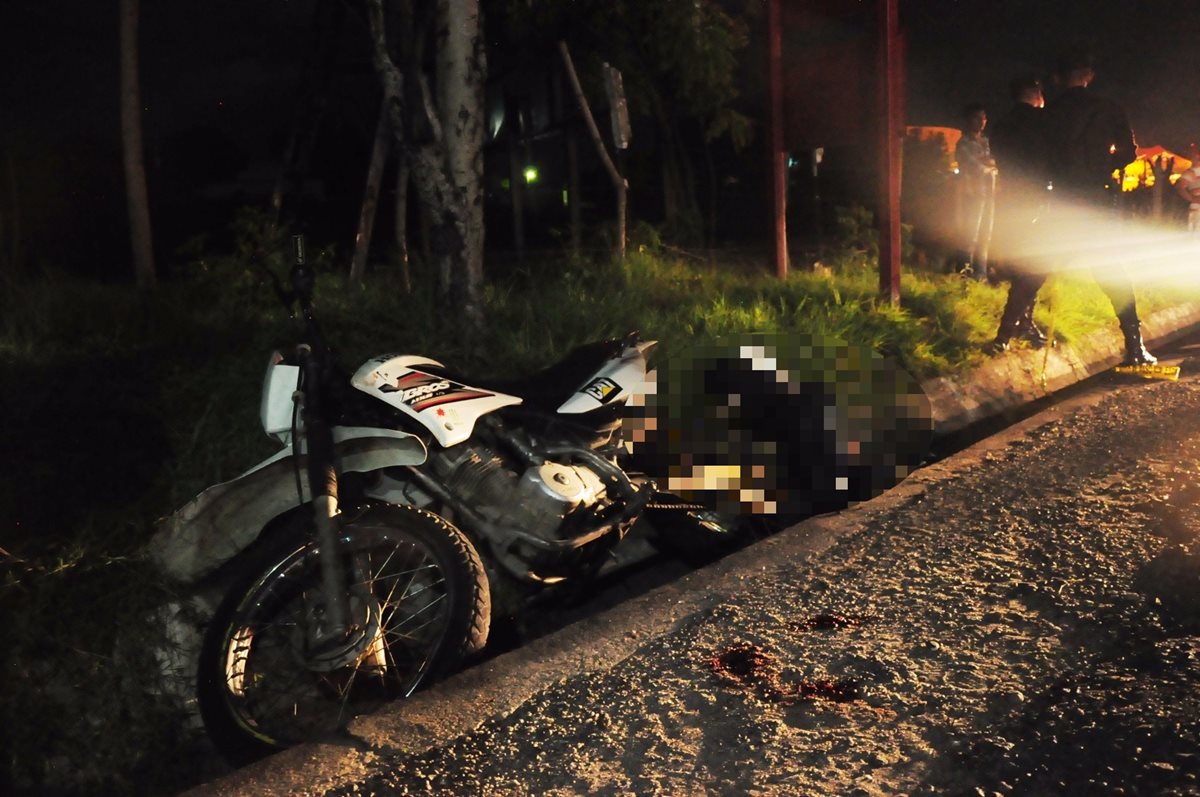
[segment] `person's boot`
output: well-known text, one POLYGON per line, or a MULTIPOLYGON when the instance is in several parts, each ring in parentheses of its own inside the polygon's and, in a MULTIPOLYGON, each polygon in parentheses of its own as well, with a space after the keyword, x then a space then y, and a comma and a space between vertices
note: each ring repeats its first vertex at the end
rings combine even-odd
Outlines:
POLYGON ((1048 338, 1036 324, 1033 318, 1033 308, 1031 306, 1020 321, 1020 335, 1036 349, 1040 349, 1046 346, 1050 342, 1048 338))
POLYGON ((1008 350, 1011 339, 1018 333, 1021 319, 1020 315, 1014 311, 1013 307, 1006 305, 1005 310, 1001 318, 996 338, 986 347, 990 354, 999 354, 1008 350))
POLYGON ((1120 325, 1124 337, 1125 347, 1125 357, 1121 364, 1125 366, 1150 365, 1157 363, 1157 359, 1145 348, 1140 331, 1140 322, 1137 317, 1121 319, 1120 325))

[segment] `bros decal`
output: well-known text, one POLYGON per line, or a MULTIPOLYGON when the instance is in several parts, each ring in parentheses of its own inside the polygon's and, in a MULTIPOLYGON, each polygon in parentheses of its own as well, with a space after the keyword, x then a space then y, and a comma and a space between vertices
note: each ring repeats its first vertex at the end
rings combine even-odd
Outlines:
POLYGON ((490 397, 492 393, 474 389, 445 378, 417 371, 412 371, 397 379, 394 383, 381 384, 378 389, 384 393, 400 393, 399 400, 415 411, 419 412, 432 406, 477 398, 490 397))
POLYGON ((403 402, 410 403, 424 396, 448 390, 451 386, 449 381, 444 380, 436 383, 425 384, 403 390, 401 398, 403 402))

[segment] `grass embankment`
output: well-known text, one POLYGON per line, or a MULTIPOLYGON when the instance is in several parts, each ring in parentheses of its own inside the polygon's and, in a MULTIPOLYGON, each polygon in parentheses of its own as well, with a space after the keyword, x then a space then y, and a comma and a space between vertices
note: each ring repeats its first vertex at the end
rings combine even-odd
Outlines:
MULTIPOLYGON (((231 477, 274 449, 257 425, 259 379, 269 351, 294 344, 293 326, 258 273, 234 257, 198 262, 147 298, 130 288, 56 279, 7 286, 0 307, 0 369, 3 373, 0 502, 7 523, 0 544, 0 617, 5 617, 4 694, 0 696, 0 792, 71 788, 87 793, 167 791, 196 777, 179 755, 184 746, 175 708, 141 688, 157 628, 135 628, 170 593, 139 554, 156 518, 176 508, 206 485, 231 477)), ((426 288, 407 296, 393 274, 375 273, 361 290, 329 272, 318 281, 319 310, 328 335, 348 368, 382 351, 405 351, 430 355, 472 373, 520 373, 544 366, 579 343, 640 329, 667 357, 693 343, 741 332, 791 332, 838 338, 894 356, 919 377, 953 372, 983 361, 982 347, 994 334, 1004 290, 941 275, 906 273, 899 310, 878 301, 876 273, 864 255, 847 254, 833 263, 831 276, 797 273, 782 283, 741 262, 710 266, 638 250, 624 267, 568 260, 531 264, 496 278, 487 291, 488 333, 469 344, 458 337, 456 319, 438 317, 426 288)), ((1056 336, 1069 341, 1114 321, 1107 300, 1088 278, 1060 280, 1049 288, 1056 336)), ((1173 300, 1160 291, 1141 295, 1144 313, 1173 300)), ((1053 323, 1044 302, 1037 315, 1044 328, 1053 323)))

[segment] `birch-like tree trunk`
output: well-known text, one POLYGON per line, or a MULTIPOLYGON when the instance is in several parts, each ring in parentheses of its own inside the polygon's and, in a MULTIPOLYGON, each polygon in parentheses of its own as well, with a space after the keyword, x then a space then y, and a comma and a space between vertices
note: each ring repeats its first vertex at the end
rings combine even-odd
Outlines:
MULTIPOLYGON (((401 71, 388 52, 382 0, 367 0, 373 61, 383 83, 388 109, 407 157, 419 199, 431 217, 431 260, 436 274, 439 301, 445 311, 464 318, 471 329, 482 329, 481 298, 483 249, 482 196, 483 94, 485 67, 478 0, 435 0, 438 94, 436 102, 427 77, 420 69, 422 47, 404 48, 414 53, 401 71)), ((413 24, 414 35, 423 35, 422 25, 413 24)))
POLYGON ((120 97, 124 168, 133 258, 137 283, 143 289, 153 288, 156 281, 143 146, 140 89, 138 70, 138 31, 139 9, 138 0, 120 0, 120 72, 121 88, 120 97))
MULTIPOLYGON (((443 124, 443 145, 452 183, 463 209, 466 232, 465 276, 470 289, 466 292, 476 302, 481 285, 484 235, 483 212, 483 146, 485 134, 485 98, 486 60, 479 0, 438 0, 436 21, 437 39, 437 69, 438 111, 443 124)), ((456 282, 465 275, 455 275, 456 282)))

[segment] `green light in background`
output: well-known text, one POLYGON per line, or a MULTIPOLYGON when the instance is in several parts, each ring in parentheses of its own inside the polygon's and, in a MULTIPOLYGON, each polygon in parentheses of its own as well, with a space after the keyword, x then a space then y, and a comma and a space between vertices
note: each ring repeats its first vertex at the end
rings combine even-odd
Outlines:
POLYGON ((531 184, 537 182, 539 176, 537 168, 533 166, 527 166, 524 171, 524 176, 526 183, 531 184))
POLYGON ((562 202, 564 206, 569 206, 569 197, 568 190, 564 188, 562 191, 562 202))

